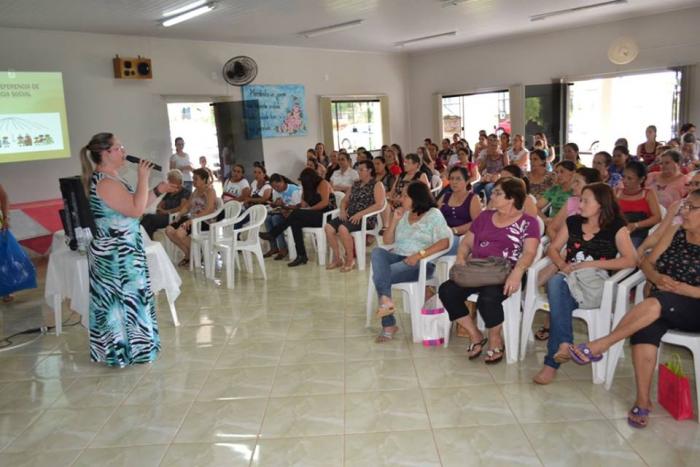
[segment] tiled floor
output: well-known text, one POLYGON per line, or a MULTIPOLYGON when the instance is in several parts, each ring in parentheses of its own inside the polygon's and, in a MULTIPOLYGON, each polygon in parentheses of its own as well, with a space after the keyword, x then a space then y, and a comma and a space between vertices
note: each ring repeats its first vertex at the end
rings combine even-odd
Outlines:
MULTIPOLYGON (((242 273, 237 276, 236 290, 228 290, 183 270, 183 292, 177 304, 182 326, 174 329, 162 297, 158 305, 163 349, 157 363, 117 370, 89 363, 85 328, 70 326, 62 337, 45 336, 30 345, 0 354, 0 466, 278 466, 365 466, 630 465, 700 465, 700 427, 696 421, 677 422, 658 406, 648 430, 634 430, 627 426, 625 415, 634 399, 634 382, 629 357, 622 361, 612 392, 590 383, 590 370, 570 364, 563 368, 556 383, 538 388, 529 381, 540 365, 544 347, 533 348, 524 363, 490 366, 463 357, 465 340, 453 338, 448 348, 424 348, 411 342, 409 316, 399 314, 400 333, 395 341, 380 346, 372 341, 377 329, 364 329, 364 313, 367 273, 328 272, 313 264, 291 270, 281 263, 267 260, 268 281, 242 273)), ((17 295, 17 302, 0 310, 3 336, 41 308, 41 290, 17 295)), ((687 370, 692 369, 687 353, 683 354, 687 370)))

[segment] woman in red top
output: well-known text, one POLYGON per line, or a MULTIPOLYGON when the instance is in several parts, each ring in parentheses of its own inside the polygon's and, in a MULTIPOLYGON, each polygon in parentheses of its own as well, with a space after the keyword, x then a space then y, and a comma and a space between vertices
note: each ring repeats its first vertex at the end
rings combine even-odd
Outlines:
POLYGON ((387 167, 390 173, 395 177, 399 176, 403 171, 402 167, 397 158, 396 150, 392 147, 388 147, 385 151, 384 155, 386 162, 387 167))
POLYGON ((634 245, 637 249, 647 236, 650 228, 660 222, 662 217, 660 205, 655 191, 643 188, 647 175, 646 166, 640 161, 630 161, 625 168, 623 173, 624 187, 616 192, 618 204, 623 215, 628 222, 627 227, 634 245))
POLYGON ((655 125, 651 125, 646 128, 646 141, 637 147, 637 156, 647 165, 652 164, 656 158, 656 148, 662 143, 656 142, 657 129, 655 125))

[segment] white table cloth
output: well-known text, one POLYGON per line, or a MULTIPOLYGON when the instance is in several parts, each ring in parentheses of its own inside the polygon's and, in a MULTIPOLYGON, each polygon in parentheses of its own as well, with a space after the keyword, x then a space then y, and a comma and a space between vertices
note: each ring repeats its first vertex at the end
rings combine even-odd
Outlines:
MULTIPOLYGON (((47 303, 54 311, 56 327, 56 336, 62 332, 62 303, 65 298, 70 299, 70 307, 81 315, 81 321, 85 327, 89 327, 89 283, 87 259, 86 255, 69 249, 65 243, 65 235, 62 230, 54 233, 49 259, 44 296, 47 303)), ((180 293, 181 279, 168 257, 160 243, 153 242, 144 234, 145 247, 152 288, 154 294, 165 291, 171 314, 175 326, 180 326, 175 306, 175 302, 180 293)))

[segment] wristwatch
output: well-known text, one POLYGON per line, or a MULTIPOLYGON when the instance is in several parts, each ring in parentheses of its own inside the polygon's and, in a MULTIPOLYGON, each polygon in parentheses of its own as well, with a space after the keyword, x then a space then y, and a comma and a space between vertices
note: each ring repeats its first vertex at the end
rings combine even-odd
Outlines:
POLYGON ((425 257, 426 255, 426 251, 422 249, 422 250, 419 251, 419 255, 422 257, 425 257))

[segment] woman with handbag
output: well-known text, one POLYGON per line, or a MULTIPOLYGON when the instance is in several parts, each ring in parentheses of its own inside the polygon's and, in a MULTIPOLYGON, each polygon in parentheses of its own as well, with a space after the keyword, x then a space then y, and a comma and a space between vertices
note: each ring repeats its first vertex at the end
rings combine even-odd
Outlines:
MULTIPOLYGON (((584 269, 593 268, 599 271, 614 271, 634 267, 636 263, 636 253, 623 217, 610 186, 601 182, 584 186, 580 199, 580 208, 581 214, 568 217, 565 224, 559 231, 547 250, 547 254, 559 271, 547 283, 547 294, 550 310, 550 333, 543 367, 532 380, 536 383, 544 385, 550 383, 555 377, 560 364, 570 360, 568 348, 573 340, 572 315, 574 310, 581 307, 572 292, 572 282, 569 276, 584 269)), ((602 297, 602 282, 595 282, 601 287, 597 287, 602 297)), ((586 292, 596 292, 590 288, 586 292)))
POLYGON ((637 387, 637 395, 635 404, 628 414, 628 423, 635 428, 646 428, 651 407, 651 387, 656 363, 658 348, 662 337, 670 328, 695 333, 700 332, 700 239, 700 190, 694 190, 680 206, 682 224, 667 229, 648 257, 642 259, 640 267, 653 287, 650 296, 630 310, 610 334, 600 339, 568 348, 571 357, 576 363, 585 364, 596 361, 614 344, 631 336, 632 357, 637 387))
MULTIPOLYGON (((386 244, 394 244, 391 251, 378 247, 373 250, 371 255, 372 279, 377 292, 379 305, 376 314, 381 319, 383 329, 375 342, 390 341, 398 330, 394 313, 395 309, 391 294, 391 286, 396 283, 417 281, 419 273, 419 260, 448 248, 452 234, 443 216, 435 206, 434 200, 427 185, 421 181, 413 181, 407 187, 402 198, 402 204, 394 210, 392 217, 383 234, 383 239, 386 244)), ((429 277, 434 269, 434 264, 428 264, 427 272, 429 277)))
POLYGON ((483 211, 474 221, 460 243, 455 264, 450 274, 450 279, 439 287, 439 296, 452 321, 458 321, 468 332, 471 342, 467 349, 468 359, 475 359, 481 354, 486 344, 490 340, 485 362, 491 364, 502 360, 504 351, 501 330, 504 317, 502 302, 520 287, 524 273, 534 260, 541 235, 538 220, 522 211, 527 194, 524 182, 511 176, 497 180, 492 191, 492 210, 483 211), (469 316, 466 300, 472 293, 479 293, 477 307, 489 331, 489 338, 484 337, 469 316), (485 265, 484 259, 490 260, 485 265))

